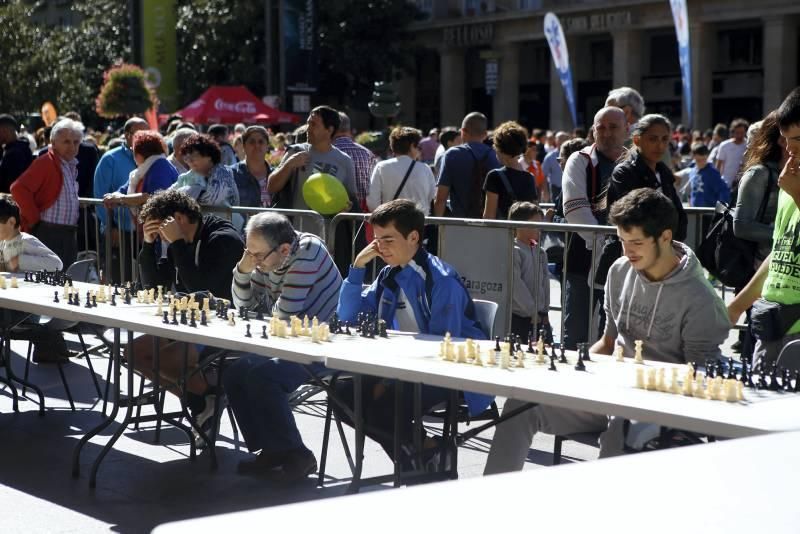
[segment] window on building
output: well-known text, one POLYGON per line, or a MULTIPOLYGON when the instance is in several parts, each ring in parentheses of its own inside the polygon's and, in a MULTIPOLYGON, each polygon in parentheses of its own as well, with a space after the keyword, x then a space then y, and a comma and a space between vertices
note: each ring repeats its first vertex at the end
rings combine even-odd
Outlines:
POLYGON ((469 16, 495 12, 496 11, 495 0, 463 0, 463 14, 469 16))
POLYGON ((761 68, 762 64, 763 42, 763 31, 761 27, 751 27, 749 28, 739 28, 719 31, 717 42, 717 70, 735 70, 761 68))
POLYGON ((601 79, 613 79, 613 39, 604 39, 602 40, 595 40, 589 43, 591 62, 591 77, 596 80, 601 79))
POLYGON ((651 36, 649 56, 650 74, 655 75, 673 74, 680 73, 680 66, 677 46, 677 39, 674 32, 651 36))

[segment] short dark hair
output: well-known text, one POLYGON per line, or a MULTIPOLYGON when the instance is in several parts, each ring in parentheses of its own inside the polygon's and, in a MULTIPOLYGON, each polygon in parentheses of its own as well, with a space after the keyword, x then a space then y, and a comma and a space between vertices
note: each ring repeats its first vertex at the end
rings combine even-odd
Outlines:
POLYGON ((749 126, 749 122, 746 120, 742 118, 734 118, 730 125, 730 130, 731 132, 736 129, 742 127, 744 127, 746 131, 749 126))
POLYGON ((509 209, 508 216, 508 220, 515 221, 529 221, 536 215, 544 216, 544 213, 540 206, 531 202, 523 201, 518 201, 513 203, 509 209))
POLYGON ((698 156, 708 156, 710 152, 708 148, 705 144, 701 143, 696 143, 692 145, 691 150, 692 154, 698 156))
POLYGON ((422 132, 419 130, 414 128, 401 126, 393 129, 390 134, 389 139, 390 150, 397 155, 407 155, 413 146, 418 146, 422 138, 422 132))
POLYGON ((0 114, 0 127, 7 126, 12 128, 16 131, 18 128, 18 124, 16 120, 12 115, 8 114, 0 114))
POLYGON ((325 128, 328 129, 332 128, 331 139, 339 129, 341 120, 338 111, 329 106, 322 105, 311 110, 310 115, 318 115, 322 121, 325 128))
POLYGON ((16 202, 13 198, 11 194, 4 193, 0 195, 0 223, 6 223, 10 217, 14 217, 16 222, 15 227, 19 229, 20 223, 20 215, 19 208, 16 202))
POLYGON ((439 141, 442 146, 447 150, 449 144, 460 135, 459 129, 452 127, 446 127, 441 130, 439 137, 439 141))
POLYGON ((496 151, 500 152, 508 156, 515 157, 524 153, 528 145, 528 134, 526 129, 516 122, 512 121, 501 123, 493 132, 493 145, 496 151))
POLYGON ((158 192, 150 196, 139 212, 139 219, 142 224, 151 219, 160 220, 164 220, 172 216, 176 212, 181 213, 187 216, 190 222, 195 223, 202 221, 202 213, 199 204, 188 194, 178 190, 172 189, 158 192))
POLYGON ((228 129, 226 125, 220 124, 214 124, 208 128, 207 133, 212 136, 228 136, 228 129))
POLYGON ((181 148, 181 155, 184 156, 194 152, 200 155, 210 157, 214 165, 220 164, 221 158, 221 153, 219 145, 215 140, 207 135, 201 134, 194 134, 187 138, 181 148))
POLYGON ((612 204, 609 213, 609 222, 628 231, 633 227, 640 227, 646 237, 659 238, 665 230, 670 229, 674 234, 678 224, 678 214, 673 202, 663 194, 657 190, 645 187, 633 190, 612 204))
POLYGON ((781 104, 777 110, 777 116, 779 128, 783 130, 795 125, 800 125, 800 87, 797 87, 791 91, 781 104))
POLYGON ((406 238, 414 230, 418 231, 420 242, 423 238, 425 222, 425 215, 417 206, 415 202, 407 199, 396 199, 380 205, 370 214, 369 223, 374 225, 385 227, 393 223, 396 229, 406 238))

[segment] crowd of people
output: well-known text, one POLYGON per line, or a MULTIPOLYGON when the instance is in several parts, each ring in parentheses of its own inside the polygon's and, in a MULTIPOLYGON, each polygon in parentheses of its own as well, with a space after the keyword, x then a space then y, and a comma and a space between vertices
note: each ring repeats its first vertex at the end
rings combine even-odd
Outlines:
MULTIPOLYGON (((461 125, 423 132, 405 125, 393 128, 388 139, 392 157, 382 158, 354 141, 349 117, 327 105, 312 109, 301 133, 275 135, 260 126, 213 126, 205 133, 176 117, 163 132, 153 131, 143 119, 130 118, 102 155, 76 115, 59 119, 34 145, 10 115, 0 115, 0 262, 6 271, 69 266, 78 255, 79 195, 103 199, 106 206, 124 206, 108 220, 103 209, 94 211, 104 237, 118 243, 121 233, 140 234, 139 283, 150 287, 161 284, 183 293, 207 292, 253 310, 260 308, 283 319, 296 316, 353 320, 361 312, 374 312, 395 330, 483 339, 489 330, 479 322, 474 303, 456 270, 425 247, 427 215, 617 226, 615 237, 579 231, 567 237, 563 347, 573 350, 581 343, 592 343, 595 353, 610 354, 619 346, 632 357, 636 340, 645 340, 651 360, 702 363, 722 356, 720 347, 740 315, 751 309, 755 362, 774 362, 786 342, 800 337, 800 268, 797 254, 800 207, 800 87, 777 108, 752 126, 740 118, 705 132, 673 126, 667 116, 645 113, 645 101, 635 89, 624 87, 612 90, 588 132, 532 131, 511 120, 490 131, 486 115, 467 113, 461 125), (343 211, 368 211, 371 235, 343 265, 316 234, 297 231, 287 217, 270 211, 237 221, 202 212, 202 207, 274 207, 307 209, 302 186, 317 171, 340 180, 350 199, 343 211), (734 234, 752 247, 755 275, 726 308, 692 249, 683 243, 687 233, 685 205, 712 207, 719 201, 735 205, 734 234), (383 267, 373 280, 367 277, 367 265, 379 259, 383 267), (555 208, 545 210, 538 204, 552 200, 555 208), (586 327, 598 315, 595 331, 586 327)), ((200 426, 209 422, 217 396, 226 394, 254 459, 240 464, 241 473, 264 475, 284 482, 304 478, 317 467, 296 426, 286 396, 323 368, 240 354, 219 383, 199 372, 183 385, 200 426)), ((540 406, 498 425, 485 473, 520 470, 535 432, 602 432, 601 457, 624 451, 624 424, 611 417, 540 406)), ((538 229, 529 226, 516 229, 513 260, 515 281, 510 332, 526 341, 537 325, 548 325, 551 271, 538 229)), ((411 435, 411 415, 395 426, 393 380, 364 378, 365 420, 371 436, 394 456, 390 434, 397 427, 405 440, 411 435)), ((160 352, 162 378, 177 383, 185 352, 164 344, 160 352)), ((137 370, 152 378, 152 338, 136 340, 137 370)), ((445 389, 423 386, 423 410, 448 398, 445 389)), ((491 397, 463 392, 470 413, 478 414, 490 404, 491 397)), ((207 348, 196 344, 189 349, 189 366, 198 366, 207 348)), ((353 401, 352 382, 336 387, 344 405, 353 401)), ((398 461, 410 467, 414 455, 405 453, 398 461)), ((520 403, 509 400, 504 410, 518 410, 520 403)), ((434 450, 438 441, 429 438, 424 445, 434 450)), ((341 419, 353 424, 339 406, 341 419)))

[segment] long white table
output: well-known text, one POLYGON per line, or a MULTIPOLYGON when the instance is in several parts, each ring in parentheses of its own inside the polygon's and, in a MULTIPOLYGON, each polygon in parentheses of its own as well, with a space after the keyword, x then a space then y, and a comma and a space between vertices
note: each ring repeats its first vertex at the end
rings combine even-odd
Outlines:
POLYGON ((259 509, 169 523, 156 527, 154 534, 280 531, 297 527, 300 518, 320 518, 320 527, 332 534, 372 530, 386 534, 405 534, 421 529, 426 532, 647 532, 651 534, 686 532, 713 534, 757 533, 792 534, 800 531, 800 509, 797 505, 796 473, 800 470, 800 432, 768 435, 514 473, 424 485, 259 509), (353 518, 360 520, 354 528, 353 518))

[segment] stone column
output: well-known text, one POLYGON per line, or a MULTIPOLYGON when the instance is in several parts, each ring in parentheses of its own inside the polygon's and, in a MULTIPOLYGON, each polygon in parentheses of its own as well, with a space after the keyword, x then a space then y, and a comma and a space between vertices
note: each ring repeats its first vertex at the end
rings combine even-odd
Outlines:
POLYGON ((764 110, 765 115, 770 111, 777 108, 790 91, 798 84, 797 74, 798 56, 798 18, 784 15, 777 15, 764 18, 763 34, 764 38, 763 48, 764 110))
POLYGON ((416 125, 417 121, 416 114, 416 78, 404 72, 401 78, 396 84, 398 91, 401 108, 400 113, 394 122, 402 124, 411 124, 416 125))
POLYGON ((460 124, 465 114, 465 96, 466 92, 465 81, 464 49, 446 48, 441 51, 440 73, 441 111, 440 124, 460 124))
POLYGON ((613 55, 614 59, 613 70, 613 87, 629 86, 641 92, 642 38, 642 33, 637 30, 618 30, 611 33, 613 40, 613 55))
POLYGON ((693 110, 691 120, 687 116, 687 111, 684 106, 682 120, 694 128, 702 130, 713 127, 712 120, 712 76, 715 65, 715 57, 717 45, 717 39, 715 27, 707 23, 691 22, 689 26, 691 54, 692 90, 693 110))
POLYGON ((500 49, 498 86, 494 96, 494 126, 505 121, 518 120, 519 114, 519 83, 520 78, 519 47, 518 43, 505 43, 500 49))

